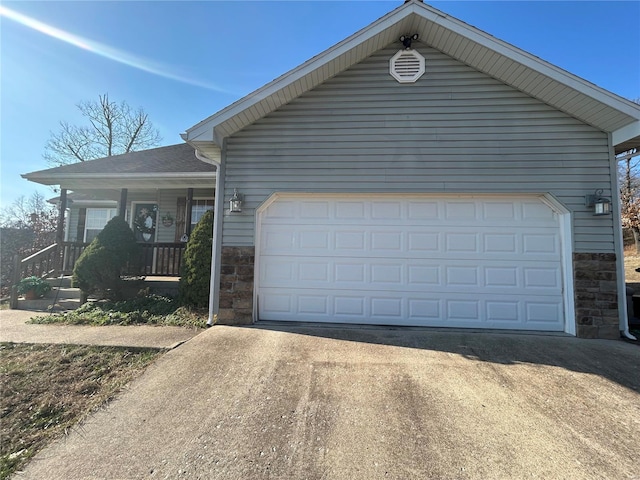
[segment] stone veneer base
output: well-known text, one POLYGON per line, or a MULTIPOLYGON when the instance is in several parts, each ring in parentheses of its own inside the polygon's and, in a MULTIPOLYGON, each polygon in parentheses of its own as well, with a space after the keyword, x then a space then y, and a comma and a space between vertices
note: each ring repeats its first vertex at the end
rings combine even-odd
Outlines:
POLYGON ((616 255, 612 253, 573 253, 575 305, 576 315, 577 336, 583 338, 616 339, 620 337, 616 259, 616 255))
POLYGON ((229 325, 243 325, 253 323, 253 295, 255 252, 255 247, 222 247, 220 287, 220 302, 217 323, 229 325))
MULTIPOLYGON (((618 339, 620 335, 618 312, 618 301, 616 263, 616 255, 611 253, 573 253, 575 303, 577 336, 583 338, 618 339)), ((255 253, 255 247, 223 247, 221 261, 220 300, 218 323, 230 325, 249 324, 253 323, 253 296, 255 253)))

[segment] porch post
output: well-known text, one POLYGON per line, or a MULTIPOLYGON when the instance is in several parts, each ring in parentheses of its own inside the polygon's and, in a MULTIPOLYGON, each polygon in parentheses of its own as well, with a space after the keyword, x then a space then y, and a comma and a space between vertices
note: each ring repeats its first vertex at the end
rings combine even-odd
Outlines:
POLYGON ((59 214, 57 223, 56 236, 56 244, 61 245, 64 240, 64 234, 65 214, 67 206, 67 189, 62 188, 60 193, 59 214))
POLYGON ((123 220, 125 219, 126 211, 127 200, 128 190, 127 188, 122 188, 121 190, 119 206, 119 215, 123 220))
POLYGON ((190 237, 191 233, 192 212, 193 196, 193 188, 187 188, 186 207, 185 230, 187 236, 190 237))
POLYGON ((64 258, 63 259, 64 251, 63 245, 64 237, 65 214, 67 206, 67 189, 61 188, 60 196, 59 211, 56 232, 57 256, 57 261, 55 267, 56 271, 62 275, 64 258))

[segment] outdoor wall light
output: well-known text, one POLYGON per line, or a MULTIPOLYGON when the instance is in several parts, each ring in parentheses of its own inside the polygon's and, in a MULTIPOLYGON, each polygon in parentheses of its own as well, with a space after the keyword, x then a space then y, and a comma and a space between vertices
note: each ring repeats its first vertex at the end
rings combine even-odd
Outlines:
POLYGON ((242 212, 242 203, 243 205, 242 195, 238 193, 237 188, 234 188, 234 193, 230 200, 230 212, 239 213, 237 212, 242 212))
POLYGON ((585 206, 594 208, 594 216, 598 216, 607 215, 611 213, 611 202, 608 198, 602 197, 603 189, 597 189, 594 194, 585 196, 585 206))

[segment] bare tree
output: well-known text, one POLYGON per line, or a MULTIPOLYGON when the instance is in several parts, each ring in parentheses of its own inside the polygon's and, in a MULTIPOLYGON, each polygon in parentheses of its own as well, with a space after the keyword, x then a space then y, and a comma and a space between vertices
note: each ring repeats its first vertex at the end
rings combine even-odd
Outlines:
MULTIPOLYGON (((632 231, 636 249, 636 253, 640 253, 640 173, 638 169, 640 162, 640 151, 634 149, 617 155, 618 160, 621 209, 621 219, 622 227, 632 231)), ((633 103, 640 104, 640 99, 634 99, 633 103)))
POLYGON ((636 248, 636 252, 640 254, 640 176, 638 170, 639 159, 634 161, 634 153, 640 154, 640 152, 629 151, 621 155, 624 159, 620 161, 619 165, 620 169, 620 179, 621 219, 623 228, 627 228, 632 231, 636 248))
POLYGON ((158 130, 153 126, 146 113, 140 108, 134 110, 124 101, 119 104, 109 100, 108 94, 98 96, 98 101, 84 101, 76 106, 89 123, 82 126, 71 125, 66 122, 60 122, 60 131, 52 134, 45 148, 44 158, 50 166, 57 166, 111 156, 158 146, 161 140, 158 130))
POLYGON ((58 212, 56 206, 48 203, 43 195, 38 192, 33 192, 30 197, 21 196, 14 200, 13 203, 2 208, 0 212, 0 226, 4 228, 31 229, 55 232, 58 212))
POLYGON ((2 297, 9 291, 13 277, 14 266, 13 261, 14 255, 25 257, 34 253, 54 243, 56 234, 58 212, 55 206, 47 203, 43 195, 35 191, 30 197, 20 196, 13 203, 2 208, 0 212, 0 288, 2 297))

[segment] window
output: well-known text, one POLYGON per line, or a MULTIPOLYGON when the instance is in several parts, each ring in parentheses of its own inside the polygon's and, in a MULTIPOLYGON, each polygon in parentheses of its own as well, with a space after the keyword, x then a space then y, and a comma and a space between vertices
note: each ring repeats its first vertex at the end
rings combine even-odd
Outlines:
POLYGON ((206 211, 213 210, 214 203, 213 199, 193 199, 192 203, 191 224, 191 232, 194 228, 206 211))
POLYGON ((87 208, 86 213, 84 236, 84 242, 91 242, 102 230, 111 219, 118 215, 118 208, 87 208))

